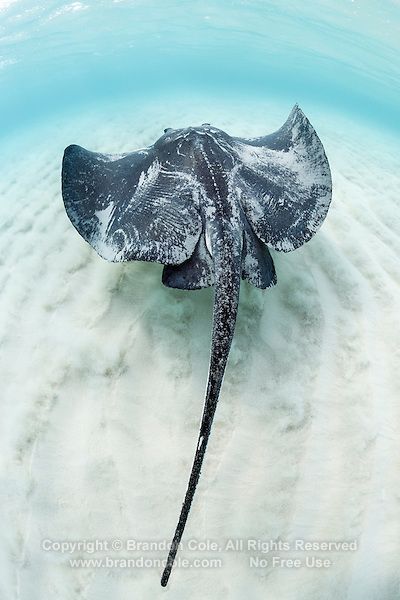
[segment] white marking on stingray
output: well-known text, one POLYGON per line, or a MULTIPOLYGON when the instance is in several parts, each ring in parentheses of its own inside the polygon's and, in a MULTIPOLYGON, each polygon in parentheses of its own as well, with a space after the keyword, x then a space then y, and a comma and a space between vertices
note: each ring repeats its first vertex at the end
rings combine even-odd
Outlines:
POLYGON ((206 223, 204 235, 205 239, 206 247, 210 255, 213 256, 211 240, 210 232, 210 228, 209 227, 206 223))
POLYGON ((129 154, 125 153, 119 153, 117 154, 98 154, 97 159, 98 160, 105 163, 112 162, 114 162, 123 158, 127 156, 129 154))
POLYGON ((180 149, 182 145, 182 141, 181 141, 177 148, 177 154, 184 157, 187 156, 184 153, 180 152, 180 149))
POLYGON ((219 189, 214 175, 213 166, 211 162, 210 162, 206 153, 202 148, 200 151, 205 161, 209 171, 213 184, 214 190, 219 201, 221 201, 221 198, 219 189))
POLYGON ((110 223, 112 219, 112 214, 114 207, 114 203, 110 202, 105 209, 101 210, 95 212, 95 216, 98 220, 98 226, 97 230, 99 238, 104 241, 106 240, 107 231, 109 227, 110 223))
POLYGON ((161 170, 161 165, 157 157, 151 164, 147 170, 141 172, 135 193, 135 195, 145 193, 152 184, 154 184, 161 170))

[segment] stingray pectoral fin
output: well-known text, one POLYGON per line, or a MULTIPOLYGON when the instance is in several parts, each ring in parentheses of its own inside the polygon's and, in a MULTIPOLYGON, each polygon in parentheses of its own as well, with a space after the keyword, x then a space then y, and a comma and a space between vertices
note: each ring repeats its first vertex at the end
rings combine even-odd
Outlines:
POLYGON ((193 200, 194 186, 188 177, 176 170, 170 170, 162 163, 153 147, 121 156, 100 154, 88 151, 74 144, 65 150, 62 171, 62 191, 66 211, 72 223, 85 240, 104 258, 115 262, 133 260, 153 261, 165 264, 180 264, 190 257, 194 250, 201 231, 201 218, 193 200))
POLYGON ((322 144, 314 129, 300 108, 296 104, 284 125, 276 132, 270 135, 251 140, 235 138, 235 147, 242 164, 236 175, 236 186, 239 191, 241 205, 254 231, 261 240, 276 250, 283 251, 294 250, 309 240, 321 225, 326 216, 331 199, 332 186, 329 164, 322 144))
POLYGON ((235 326, 239 296, 241 265, 241 240, 236 236, 229 241, 220 245, 220 249, 214 258, 215 272, 215 284, 212 340, 209 373, 206 395, 198 440, 191 472, 184 500, 161 581, 161 586, 166 586, 184 530, 199 479, 215 413, 235 326))

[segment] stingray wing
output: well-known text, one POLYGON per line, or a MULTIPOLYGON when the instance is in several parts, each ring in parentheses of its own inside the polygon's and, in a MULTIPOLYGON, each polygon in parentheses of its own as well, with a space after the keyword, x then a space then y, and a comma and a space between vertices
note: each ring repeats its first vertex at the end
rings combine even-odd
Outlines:
POLYGON ((91 152, 79 146, 73 145, 65 149, 62 171, 62 191, 66 211, 72 223, 85 240, 92 245, 101 257, 114 262, 134 260, 152 261, 170 265, 179 264, 188 259, 193 252, 201 232, 201 219, 197 208, 195 183, 190 176, 163 163, 153 147, 123 155, 108 155, 91 152))
POLYGON ((325 219, 330 204, 332 187, 330 170, 323 146, 314 129, 300 108, 296 104, 283 126, 273 134, 254 139, 233 138, 235 147, 242 164, 236 175, 236 183, 242 206, 253 229, 259 238, 268 245, 279 251, 290 251, 296 249, 310 239, 325 219))

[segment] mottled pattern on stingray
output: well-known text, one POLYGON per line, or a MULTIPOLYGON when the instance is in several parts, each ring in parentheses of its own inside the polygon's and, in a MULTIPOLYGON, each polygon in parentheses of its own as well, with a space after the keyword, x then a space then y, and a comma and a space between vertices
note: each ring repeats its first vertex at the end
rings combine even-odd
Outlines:
POLYGON ((195 186, 187 175, 161 164, 152 148, 116 157, 88 151, 74 144, 65 150, 63 165, 63 196, 67 213, 75 227, 103 258, 115 262, 133 260, 153 261, 165 264, 179 264, 192 255, 200 234, 201 221, 195 197, 195 186))
POLYGON ((217 231, 222 221, 230 219, 238 234, 244 236, 242 277, 258 287, 265 288, 275 284, 276 278, 271 258, 264 244, 278 251, 293 250, 309 240, 325 218, 331 198, 331 181, 329 165, 322 145, 315 131, 299 107, 295 106, 284 125, 276 133, 255 139, 235 138, 209 125, 167 131, 154 145, 128 154, 112 155, 90 152, 76 145, 67 147, 64 155, 62 178, 63 197, 67 213, 77 230, 103 258, 112 261, 144 260, 170 265, 183 265, 178 269, 167 268, 162 276, 165 285, 187 289, 196 289, 213 285, 215 280, 214 265, 210 249, 210 231, 217 231), (221 210, 216 210, 215 199, 222 200, 228 210, 221 219, 221 210))
POLYGON ((295 106, 285 124, 276 133, 254 140, 235 138, 237 144, 236 149, 243 165, 237 174, 236 181, 239 195, 246 214, 254 230, 261 240, 276 250, 286 252, 296 249, 310 239, 322 223, 327 213, 331 198, 331 178, 329 166, 323 147, 315 131, 308 120, 299 108, 295 106))

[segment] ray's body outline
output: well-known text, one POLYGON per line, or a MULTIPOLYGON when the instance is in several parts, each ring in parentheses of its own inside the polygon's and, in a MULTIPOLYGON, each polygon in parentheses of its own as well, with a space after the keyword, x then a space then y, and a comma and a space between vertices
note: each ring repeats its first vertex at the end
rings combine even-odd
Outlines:
POLYGON ((324 220, 331 200, 331 178, 329 166, 322 144, 304 114, 296 104, 284 125, 273 134, 253 139, 235 138, 208 124, 177 130, 168 129, 153 146, 123 155, 107 155, 90 152, 74 145, 66 148, 63 161, 62 190, 66 212, 77 230, 103 258, 113 261, 138 260, 154 261, 164 264, 162 281, 165 285, 182 289, 198 289, 214 285, 213 321, 209 371, 200 430, 187 490, 161 581, 166 587, 183 533, 200 475, 236 323, 241 278, 262 289, 276 285, 276 277, 273 261, 267 246, 285 252, 295 249, 310 239, 324 220))

